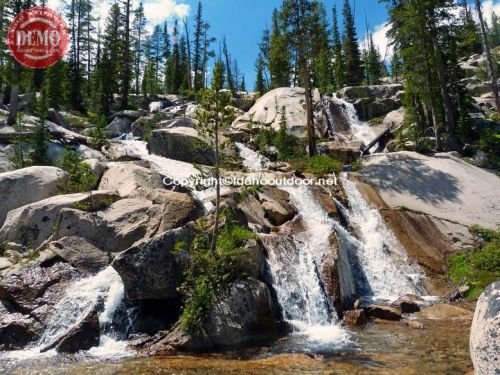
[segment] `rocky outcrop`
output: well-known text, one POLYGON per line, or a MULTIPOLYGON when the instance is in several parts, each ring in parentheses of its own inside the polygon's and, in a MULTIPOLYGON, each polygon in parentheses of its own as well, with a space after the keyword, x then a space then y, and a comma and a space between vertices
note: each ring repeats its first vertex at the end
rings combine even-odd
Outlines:
POLYGON ((64 183, 66 179, 66 173, 61 169, 54 167, 48 167, 36 166, 3 173, 0 174, 0 225, 3 223, 9 211, 27 204, 48 198, 57 194, 60 188, 64 183))
POLYGON ((424 301, 423 299, 417 296, 413 295, 406 295, 404 296, 399 298, 391 304, 391 306, 399 309, 401 313, 405 314, 406 313, 414 313, 420 311, 420 306, 424 301))
POLYGON ((173 350, 188 351, 205 351, 217 348, 233 348, 271 341, 279 336, 279 332, 275 323, 275 310, 269 289, 265 284, 253 278, 238 280, 231 284, 218 303, 212 307, 203 324, 203 328, 206 334, 200 337, 185 332, 178 328, 175 329, 152 347, 152 351, 159 353, 173 350))
POLYGON ((64 116, 56 110, 53 108, 48 109, 47 119, 52 122, 67 129, 69 128, 69 126, 64 116))
MULTIPOLYGON (((306 127, 305 94, 305 90, 299 87, 291 88, 279 88, 269 91, 263 96, 251 107, 247 113, 237 118, 232 124, 232 128, 239 130, 252 131, 252 128, 269 127, 279 131, 282 108, 285 107, 286 114, 287 130, 290 133, 302 137, 306 135, 307 131, 306 127)), ((315 124, 319 134, 323 137, 326 131, 321 114, 316 114, 315 124)), ((313 95, 313 101, 317 104, 320 100, 319 92, 315 91, 313 95)))
POLYGON ((130 163, 117 163, 106 171, 102 178, 99 186, 99 190, 112 190, 117 192, 122 197, 128 197, 143 196, 154 189, 163 189, 165 186, 162 177, 157 173, 149 169, 130 163))
POLYGON ((206 165, 214 165, 215 161, 215 155, 213 150, 199 135, 195 129, 188 127, 174 127, 174 128, 154 130, 151 135, 148 145, 149 151, 153 154, 159 155, 168 158, 181 161, 206 165))
POLYGON ((37 248, 55 232, 60 212, 65 208, 86 207, 98 209, 103 205, 108 205, 120 198, 113 191, 95 191, 90 194, 86 193, 81 193, 66 195, 59 195, 20 207, 9 212, 3 225, 0 230, 0 243, 11 242, 15 242, 33 248, 37 248))
POLYGON ((340 160, 344 162, 351 162, 356 160, 359 158, 364 147, 363 141, 349 141, 338 138, 336 140, 332 140, 327 142, 321 142, 317 144, 317 149, 321 155, 327 155, 340 160))
POLYGON ((368 121, 374 118, 384 116, 390 112, 397 109, 402 106, 400 94, 397 94, 403 90, 403 86, 398 84, 392 84, 388 85, 359 86, 353 87, 346 87, 338 91, 337 95, 341 98, 353 104, 357 111, 359 119, 362 121, 368 121))
POLYGON ((500 325, 500 282, 497 282, 487 287, 478 300, 471 328, 470 345, 471 358, 473 362, 476 375, 498 374, 498 368, 500 341, 499 329, 500 325))
POLYGON ((174 300, 178 298, 178 289, 183 279, 183 272, 188 262, 188 255, 186 250, 176 248, 176 244, 188 242, 193 232, 193 227, 189 225, 184 227, 163 233, 151 239, 138 244, 121 253, 112 263, 113 268, 119 273, 125 286, 126 298, 131 301, 154 299, 174 300))

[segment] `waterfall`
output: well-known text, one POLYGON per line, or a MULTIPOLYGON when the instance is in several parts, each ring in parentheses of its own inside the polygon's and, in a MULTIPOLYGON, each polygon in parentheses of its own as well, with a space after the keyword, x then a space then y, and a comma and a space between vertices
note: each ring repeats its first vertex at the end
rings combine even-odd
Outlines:
POLYGON ((98 309, 100 328, 100 342, 98 347, 92 348, 87 352, 91 355, 102 357, 114 357, 123 356, 128 354, 126 342, 121 340, 125 338, 113 328, 115 315, 119 310, 126 310, 123 303, 124 295, 124 287, 120 275, 110 266, 93 276, 79 280, 68 286, 62 298, 51 308, 52 314, 47 322, 42 336, 34 348, 29 349, 6 352, 1 355, 8 359, 26 359, 41 356, 50 356, 55 355, 55 350, 51 350, 46 353, 42 353, 46 348, 68 333, 72 328, 82 322, 92 310, 98 309))
POLYGON ((307 336, 310 341, 329 346, 343 346, 349 342, 349 335, 340 327, 337 316, 326 295, 320 275, 324 259, 328 256, 328 252, 332 251, 329 239, 334 229, 334 220, 328 217, 322 206, 315 201, 310 188, 303 186, 282 187, 290 194, 291 201, 297 209, 300 216, 304 231, 300 233, 261 235, 262 240, 270 250, 267 261, 272 283, 282 310, 283 318, 291 324, 297 334, 307 336))
MULTIPOLYGON (((344 115, 349 122, 350 127, 352 135, 357 139, 363 141, 366 145, 370 143, 377 135, 367 122, 363 122, 359 120, 356 109, 355 109, 354 105, 344 100, 337 97, 336 94, 333 94, 332 101, 333 103, 341 108, 344 115)), ((371 149, 372 153, 376 147, 375 147, 371 149)))
POLYGON ((249 171, 260 171, 266 168, 269 163, 269 160, 255 151, 249 148, 243 144, 238 142, 234 142, 238 150, 239 154, 243 160, 243 165, 248 168, 249 171))
POLYGON ((354 182, 349 180, 343 174, 340 178, 349 201, 349 207, 342 209, 349 222, 359 233, 359 240, 355 239, 345 229, 342 233, 345 238, 351 245, 350 257, 357 274, 356 282, 358 292, 365 301, 391 302, 405 294, 413 294, 420 295, 426 292, 422 286, 424 275, 417 265, 410 264, 404 249, 386 225, 378 210, 367 202, 358 190, 354 182))

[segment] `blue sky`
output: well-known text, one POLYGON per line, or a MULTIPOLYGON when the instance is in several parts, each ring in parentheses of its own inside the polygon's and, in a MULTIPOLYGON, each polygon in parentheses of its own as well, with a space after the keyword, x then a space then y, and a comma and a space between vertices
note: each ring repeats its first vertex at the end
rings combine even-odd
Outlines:
MULTIPOLYGON (((237 59, 241 70, 245 75, 248 90, 252 90, 255 77, 254 64, 258 51, 257 44, 265 27, 271 23, 271 16, 273 8, 280 6, 282 0, 203 0, 204 14, 211 26, 211 34, 219 39, 226 35, 228 46, 233 57, 237 59)), ((356 20, 362 37, 365 33, 365 28, 364 10, 366 12, 369 23, 373 28, 384 23, 387 18, 387 11, 385 5, 379 4, 377 0, 356 0, 356 20)), ((323 0, 328 12, 328 17, 331 18, 331 10, 335 3, 341 13, 343 0, 323 0)), ((191 6, 191 16, 195 13, 198 2, 197 0, 183 1, 191 6)))

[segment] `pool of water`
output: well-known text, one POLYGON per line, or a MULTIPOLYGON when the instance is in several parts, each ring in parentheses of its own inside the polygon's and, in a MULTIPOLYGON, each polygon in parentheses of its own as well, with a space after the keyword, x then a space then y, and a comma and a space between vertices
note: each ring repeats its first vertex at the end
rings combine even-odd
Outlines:
POLYGON ((93 357, 79 355, 69 356, 58 355, 53 357, 0 362, 0 373, 15 374, 76 374, 80 375, 143 374, 199 374, 203 375, 214 374, 465 374, 472 369, 468 347, 470 328, 470 321, 438 321, 423 321, 425 329, 413 329, 402 323, 371 324, 368 328, 356 330, 353 334, 353 342, 346 347, 329 350, 325 347, 315 351, 303 345, 301 337, 291 336, 282 339, 268 347, 261 347, 241 352, 228 352, 201 356, 133 357, 97 359, 93 357))

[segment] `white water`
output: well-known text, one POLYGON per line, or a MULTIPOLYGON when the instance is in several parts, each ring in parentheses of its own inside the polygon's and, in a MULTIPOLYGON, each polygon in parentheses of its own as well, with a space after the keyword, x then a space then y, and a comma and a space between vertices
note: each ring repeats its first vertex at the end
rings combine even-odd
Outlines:
MULTIPOLYGON (((363 122, 359 120, 356 109, 355 109, 354 105, 344 100, 337 97, 336 94, 333 94, 332 101, 341 108, 345 116, 348 120, 350 125, 352 135, 357 139, 363 141, 366 145, 370 143, 377 135, 367 122, 363 122)), ((371 151, 376 147, 374 146, 371 151)))
POLYGON ((269 163, 269 160, 255 151, 249 148, 243 144, 235 141, 235 144, 241 157, 243 160, 243 165, 248 168, 249 171, 260 171, 266 168, 269 163))
POLYGON ((301 233, 288 235, 274 235, 262 236, 265 242, 272 245, 274 251, 269 251, 268 264, 279 303, 282 309, 284 319, 293 325, 296 334, 306 336, 308 340, 320 346, 341 347, 350 342, 349 334, 339 326, 338 319, 324 292, 319 275, 321 265, 326 255, 330 250, 329 238, 333 232, 334 222, 314 199, 309 187, 302 186, 282 188, 290 194, 291 202, 295 205, 302 220, 305 231, 301 233))
POLYGON ((61 299, 52 309, 53 313, 46 324, 45 330, 41 338, 35 347, 23 350, 4 352, 1 356, 6 359, 21 360, 42 357, 51 357, 58 353, 53 349, 41 354, 42 349, 53 343, 66 334, 76 325, 82 321, 88 314, 100 304, 102 304, 102 310, 99 314, 99 319, 101 332, 100 343, 98 347, 91 348, 87 353, 97 357, 120 357, 129 355, 126 342, 121 340, 114 334, 111 326, 115 313, 122 304, 124 296, 124 286, 119 274, 110 266, 94 276, 77 281, 70 285, 61 299))
POLYGON ((347 215, 350 224, 359 230, 360 240, 349 238, 350 234, 346 231, 342 233, 352 245, 350 250, 356 252, 352 254, 358 261, 365 280, 359 274, 357 278, 358 289, 362 291, 364 300, 370 300, 392 302, 405 294, 413 294, 420 295, 426 292, 422 286, 424 275, 417 265, 410 264, 404 249, 387 227, 378 210, 367 202, 358 190, 354 182, 349 180, 343 174, 340 179, 349 200, 350 205, 349 209, 344 208, 343 213, 347 215))

